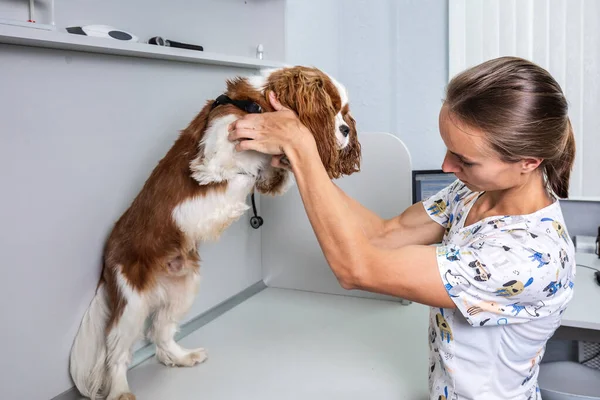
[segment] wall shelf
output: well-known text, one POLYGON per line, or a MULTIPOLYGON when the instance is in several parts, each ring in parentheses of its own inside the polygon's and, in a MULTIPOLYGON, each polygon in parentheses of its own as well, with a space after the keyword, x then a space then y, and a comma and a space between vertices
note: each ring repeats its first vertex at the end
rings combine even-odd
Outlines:
POLYGON ((163 47, 136 42, 125 42, 116 40, 78 35, 55 31, 46 31, 16 26, 0 25, 0 43, 7 44, 56 49, 144 58, 158 59, 194 63, 256 69, 279 67, 284 64, 275 61, 263 60, 246 57, 228 55, 167 47, 163 47))

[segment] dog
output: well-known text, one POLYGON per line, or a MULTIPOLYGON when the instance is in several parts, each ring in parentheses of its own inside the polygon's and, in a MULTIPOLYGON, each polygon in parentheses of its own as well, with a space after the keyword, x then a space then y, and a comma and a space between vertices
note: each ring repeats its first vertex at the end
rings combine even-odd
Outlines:
POLYGON ((249 209, 245 199, 255 191, 268 195, 281 195, 291 186, 290 170, 271 166, 271 157, 254 151, 238 152, 228 138, 228 125, 248 112, 267 112, 274 111, 268 99, 269 91, 273 92, 283 105, 293 110, 314 135, 321 160, 331 179, 360 171, 361 150, 357 135, 356 122, 350 113, 347 90, 339 82, 319 69, 301 66, 287 66, 264 71, 258 75, 227 80, 225 92, 216 99, 207 101, 199 113, 180 134, 168 152, 159 162, 130 206, 116 222, 106 242, 103 257, 103 269, 93 298, 85 313, 71 349, 69 370, 75 385, 81 394, 92 399, 105 396, 110 400, 134 400, 126 377, 134 343, 143 335, 146 318, 153 317, 148 337, 156 346, 156 359, 168 366, 192 366, 207 360, 205 349, 184 349, 173 340, 180 321, 192 304, 200 282, 200 259, 198 247, 204 241, 217 240, 221 233, 249 209))

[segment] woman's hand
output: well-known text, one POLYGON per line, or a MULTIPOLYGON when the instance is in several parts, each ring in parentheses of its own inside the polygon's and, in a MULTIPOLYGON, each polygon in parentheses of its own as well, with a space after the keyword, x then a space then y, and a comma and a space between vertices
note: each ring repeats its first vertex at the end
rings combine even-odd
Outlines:
POLYGON ((293 111, 283 106, 276 98, 273 92, 269 92, 269 99, 271 104, 276 111, 258 114, 248 114, 229 125, 229 133, 228 140, 233 141, 239 141, 236 146, 237 151, 252 150, 271 155, 278 156, 273 158, 272 165, 280 167, 286 166, 281 161, 282 155, 287 154, 292 150, 314 141, 313 135, 301 122, 293 111))

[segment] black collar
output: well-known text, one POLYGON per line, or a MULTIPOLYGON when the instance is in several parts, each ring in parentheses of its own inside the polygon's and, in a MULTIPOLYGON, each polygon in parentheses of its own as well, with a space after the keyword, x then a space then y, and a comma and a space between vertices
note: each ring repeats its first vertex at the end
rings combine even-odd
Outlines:
POLYGON ((251 100, 235 100, 230 98, 226 95, 222 93, 213 103, 211 109, 213 109, 219 105, 232 104, 244 111, 248 113, 261 113, 262 109, 259 104, 251 100))

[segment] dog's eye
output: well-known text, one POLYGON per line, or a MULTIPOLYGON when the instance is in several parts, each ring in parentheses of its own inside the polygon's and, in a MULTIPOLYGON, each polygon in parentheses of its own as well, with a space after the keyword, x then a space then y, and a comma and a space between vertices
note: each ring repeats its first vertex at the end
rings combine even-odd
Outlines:
POLYGON ((345 125, 341 125, 339 128, 340 131, 344 137, 347 137, 349 135, 350 131, 350 130, 349 126, 345 125))

